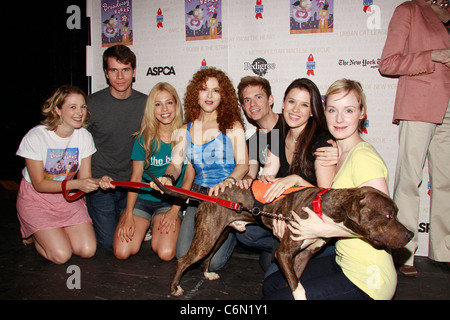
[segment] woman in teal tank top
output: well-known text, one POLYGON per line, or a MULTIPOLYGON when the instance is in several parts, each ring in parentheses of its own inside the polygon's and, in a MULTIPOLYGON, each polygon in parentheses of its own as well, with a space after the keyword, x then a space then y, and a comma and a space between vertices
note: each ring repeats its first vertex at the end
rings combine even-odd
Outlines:
MULTIPOLYGON (((138 253, 147 231, 152 224, 152 235, 151 244, 153 250, 162 261, 171 261, 175 255, 176 242, 181 223, 180 210, 182 203, 176 198, 161 194, 157 191, 145 188, 139 190, 133 189, 128 189, 126 209, 122 213, 116 228, 113 244, 114 255, 121 260, 128 259, 130 255, 138 253)), ((175 88, 170 84, 163 82, 155 85, 150 92, 147 101, 140 130, 136 133, 136 137, 131 156, 132 164, 132 172, 130 180, 136 182, 150 182, 150 177, 143 171, 146 169, 157 177, 162 176, 171 160, 172 148, 172 133, 182 126, 182 105, 175 88)), ((191 167, 182 166, 182 171, 176 185, 186 189, 191 187, 194 173, 191 167)))
MULTIPOLYGON (((186 123, 175 135, 176 145, 173 150, 172 162, 168 167, 164 176, 158 179, 164 184, 172 184, 180 175, 182 166, 186 159, 196 170, 193 190, 208 193, 215 196, 221 191, 244 177, 248 170, 248 156, 243 121, 236 93, 231 81, 224 72, 215 68, 208 68, 196 72, 187 87, 184 100, 185 106, 185 119, 186 123)), ((184 217, 178 238, 176 252, 177 259, 184 256, 188 251, 194 235, 194 218, 198 203, 191 200, 184 217)), ((227 239, 211 260, 210 269, 212 271, 219 269, 225 265, 232 253, 236 242, 234 234, 230 233, 227 239)))

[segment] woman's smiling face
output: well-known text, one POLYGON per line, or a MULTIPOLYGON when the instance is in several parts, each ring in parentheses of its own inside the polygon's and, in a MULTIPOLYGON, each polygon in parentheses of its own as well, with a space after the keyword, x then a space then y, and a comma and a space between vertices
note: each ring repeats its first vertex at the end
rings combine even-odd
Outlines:
POLYGON ((293 88, 288 93, 285 98, 283 102, 283 115, 286 122, 291 129, 294 128, 304 127, 312 115, 311 106, 311 100, 309 92, 305 89, 293 88))
POLYGON ((216 111, 217 107, 220 105, 221 99, 219 83, 217 78, 211 77, 213 78, 208 78, 205 84, 199 93, 198 102, 203 111, 208 113, 216 111))
POLYGON ((176 111, 177 105, 176 101, 172 95, 167 90, 161 90, 155 98, 155 106, 154 113, 157 120, 162 124, 169 124, 173 121, 176 116, 176 111))
POLYGON ((70 129, 76 129, 81 128, 86 117, 87 113, 87 108, 86 104, 85 99, 81 94, 72 93, 67 96, 63 104, 60 109, 56 107, 55 110, 60 117, 62 122, 60 125, 66 127, 70 129))

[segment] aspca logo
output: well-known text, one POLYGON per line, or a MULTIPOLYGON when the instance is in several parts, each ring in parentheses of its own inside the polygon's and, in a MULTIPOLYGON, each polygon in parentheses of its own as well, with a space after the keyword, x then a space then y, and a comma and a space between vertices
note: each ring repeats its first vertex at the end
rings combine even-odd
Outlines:
POLYGON ((253 63, 245 62, 244 65, 244 70, 252 70, 256 75, 260 76, 264 76, 268 71, 269 70, 277 68, 275 63, 267 63, 266 59, 260 58, 258 58, 253 61, 253 63))
POLYGON ((147 72, 146 76, 158 76, 162 74, 165 75, 176 75, 175 70, 173 66, 169 67, 170 66, 163 66, 165 67, 159 66, 161 67, 149 67, 147 72))

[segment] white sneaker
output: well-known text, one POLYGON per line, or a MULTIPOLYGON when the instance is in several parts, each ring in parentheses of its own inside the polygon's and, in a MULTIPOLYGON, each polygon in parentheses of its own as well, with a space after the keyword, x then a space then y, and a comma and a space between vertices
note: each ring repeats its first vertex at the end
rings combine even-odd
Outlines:
POLYGON ((152 231, 150 227, 147 231, 147 232, 144 238, 144 241, 150 241, 152 238, 152 231))

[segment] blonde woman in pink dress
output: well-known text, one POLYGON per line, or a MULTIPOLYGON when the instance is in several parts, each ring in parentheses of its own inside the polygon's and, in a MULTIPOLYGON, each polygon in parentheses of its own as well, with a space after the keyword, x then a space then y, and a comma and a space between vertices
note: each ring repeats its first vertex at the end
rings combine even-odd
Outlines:
POLYGON ((37 126, 31 129, 23 138, 16 154, 25 159, 25 167, 22 172, 23 178, 21 182, 16 204, 21 234, 24 239, 32 239, 39 254, 45 258, 57 264, 62 264, 69 260, 73 254, 86 258, 92 257, 96 251, 96 239, 91 220, 88 214, 84 198, 69 201, 62 195, 63 187, 67 190, 79 190, 86 193, 91 192, 101 187, 105 189, 110 187, 110 178, 105 176, 101 179, 94 179, 91 175, 91 156, 96 150, 91 134, 84 127, 87 123, 89 113, 87 109, 84 92, 77 87, 65 85, 57 89, 45 102, 42 108, 42 112, 46 118, 37 126))

